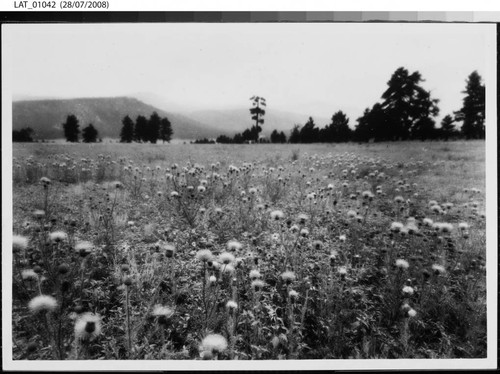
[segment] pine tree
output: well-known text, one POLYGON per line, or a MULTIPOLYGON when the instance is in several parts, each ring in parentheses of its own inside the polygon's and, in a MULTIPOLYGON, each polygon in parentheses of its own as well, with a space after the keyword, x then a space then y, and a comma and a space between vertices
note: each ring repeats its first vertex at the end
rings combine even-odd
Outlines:
POLYGON ((167 117, 163 118, 162 118, 160 122, 160 126, 159 139, 163 141, 164 142, 170 142, 173 132, 171 124, 167 117))
POLYGON ((484 124, 485 116, 485 87, 482 83, 482 77, 474 70, 469 76, 466 82, 466 89, 462 93, 466 94, 463 100, 463 105, 461 109, 455 113, 455 121, 463 122, 461 130, 462 134, 468 139, 485 139, 485 128, 484 124))
POLYGON ((446 140, 455 135, 456 129, 455 131, 454 121, 451 115, 447 115, 442 119, 441 126, 441 136, 446 140))
POLYGON ((159 137, 160 131, 160 127, 161 119, 158 114, 157 112, 153 112, 148 121, 147 125, 146 140, 151 142, 152 143, 156 143, 159 137))
POLYGON ((345 114, 341 111, 338 111, 331 117, 332 123, 321 130, 320 129, 321 141, 326 142, 345 142, 350 140, 352 131, 349 126, 349 120, 345 114))
POLYGON ((67 116, 66 122, 62 125, 64 131, 64 135, 66 139, 67 142, 78 142, 79 135, 80 131, 79 126, 79 122, 76 116, 71 114, 67 116))
POLYGON ((120 142, 125 143, 131 143, 134 139, 134 124, 131 118, 128 115, 123 118, 122 122, 123 126, 121 130, 120 137, 120 142))
POLYGON ((135 141, 139 142, 143 142, 147 141, 148 122, 147 118, 141 115, 139 115, 136 120, 134 131, 134 137, 135 141))
POLYGON ((258 143, 259 135, 262 130, 261 126, 264 122, 263 116, 265 115, 265 110, 261 107, 266 107, 266 102, 265 98, 257 96, 253 96, 249 99, 252 100, 252 108, 250 108, 251 118, 256 124, 251 128, 249 133, 253 138, 245 140, 252 140, 258 143))
POLYGON ((93 125, 94 124, 89 124, 87 127, 83 128, 82 132, 82 136, 83 142, 88 143, 93 143, 97 141, 98 132, 93 125))

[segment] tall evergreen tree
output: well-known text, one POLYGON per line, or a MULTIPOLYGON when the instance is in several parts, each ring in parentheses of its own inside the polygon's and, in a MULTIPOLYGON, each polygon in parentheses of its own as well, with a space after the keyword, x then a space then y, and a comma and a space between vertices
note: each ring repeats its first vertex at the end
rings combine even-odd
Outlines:
POLYGON ((300 133, 300 142, 303 143, 313 143, 318 141, 319 139, 319 130, 315 125, 314 121, 312 117, 309 117, 309 119, 307 123, 301 128, 300 133))
POLYGON ((251 139, 245 139, 248 140, 252 140, 258 143, 259 135, 262 130, 261 126, 264 122, 263 116, 265 115, 265 111, 262 107, 266 107, 266 102, 265 98, 257 96, 253 96, 249 99, 252 101, 252 108, 250 108, 251 118, 255 123, 250 130, 251 139))
POLYGON ((173 132, 171 124, 171 122, 166 117, 161 119, 160 124, 159 139, 163 141, 164 142, 170 142, 173 132))
POLYGON ((87 127, 83 128, 82 132, 82 136, 83 142, 88 143, 93 143, 97 141, 98 132, 93 125, 94 124, 89 124, 87 127))
POLYGON ((332 117, 332 122, 320 131, 321 141, 326 142, 345 142, 350 140, 352 131, 349 126, 349 120, 345 114, 341 111, 337 111, 332 117))
POLYGON ((148 140, 147 137, 148 131, 147 126, 148 128, 148 122, 147 118, 141 115, 139 115, 136 120, 134 131, 134 139, 139 142, 144 142, 148 140))
POLYGON ((156 143, 159 137, 160 129, 161 118, 159 116, 157 112, 153 112, 148 121, 147 128, 146 136, 146 140, 152 143, 156 143))
POLYGON ((125 143, 131 143, 134 139, 134 124, 131 118, 128 115, 123 118, 122 123, 123 124, 120 135, 120 142, 125 143))
POLYGON ((468 139, 485 139, 485 128, 484 124, 485 118, 485 87, 482 83, 482 79, 478 72, 474 70, 469 76, 466 82, 466 89, 462 93, 466 94, 463 100, 463 105, 461 109, 455 113, 455 121, 463 122, 461 130, 462 134, 468 139))
POLYGON ((355 129, 354 136, 357 141, 367 141, 371 140, 378 141, 382 141, 392 139, 390 120, 389 116, 384 111, 380 103, 376 103, 371 109, 367 108, 361 117, 357 119, 358 124, 355 129))
POLYGON ((78 142, 80 130, 79 127, 79 122, 76 116, 72 114, 67 116, 66 122, 62 125, 64 131, 64 135, 66 139, 67 142, 78 142))
POLYGON ((429 92, 420 86, 420 83, 424 81, 418 71, 410 74, 407 69, 400 67, 395 72, 387 83, 388 87, 382 96, 383 101, 382 107, 388 118, 391 129, 392 139, 406 139, 420 137, 428 131, 431 122, 427 118, 436 116, 439 112, 437 99, 432 99, 429 92))
POLYGON ((455 135, 456 132, 454 124, 453 125, 454 121, 451 115, 446 115, 442 120, 441 125, 440 134, 443 139, 447 140, 451 137, 455 135))
POLYGON ((13 142, 33 142, 33 135, 34 131, 31 127, 27 127, 19 130, 13 130, 12 139, 13 142))
POLYGON ((299 143, 300 141, 300 131, 301 127, 299 125, 295 124, 291 131, 289 139, 290 144, 291 143, 299 143))

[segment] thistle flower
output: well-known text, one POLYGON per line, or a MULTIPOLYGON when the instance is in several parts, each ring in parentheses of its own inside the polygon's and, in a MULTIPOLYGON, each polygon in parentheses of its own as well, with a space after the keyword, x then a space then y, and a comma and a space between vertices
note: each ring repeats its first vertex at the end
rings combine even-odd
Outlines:
POLYGON ((241 249, 242 248, 242 244, 239 242, 234 240, 227 242, 227 249, 232 251, 236 251, 241 249))
POLYGON ((235 267, 233 265, 229 264, 226 265, 221 268, 221 269, 223 273, 227 273, 230 274, 234 273, 235 269, 235 267))
POLYGON ((19 251, 24 250, 26 249, 28 245, 29 239, 23 236, 18 235, 14 235, 12 239, 13 250, 15 251, 19 251))
POLYGON ((94 247, 94 246, 91 242, 85 241, 81 241, 76 244, 75 247, 76 252, 82 257, 85 257, 93 251, 94 247))
POLYGON ((315 240, 312 245, 313 245, 313 249, 314 247, 317 251, 318 250, 322 249, 323 245, 323 242, 319 240, 315 240))
POLYGON ((423 223, 425 226, 432 227, 434 223, 432 219, 428 218, 424 218, 423 221, 423 223))
POLYGON ((255 270, 251 270, 249 276, 251 280, 253 280, 257 279, 261 277, 261 273, 257 270, 253 269, 255 270))
POLYGON ((401 196, 399 195, 395 197, 394 200, 397 204, 400 204, 404 202, 404 198, 401 196))
POLYGON ((397 259, 395 262, 396 267, 403 269, 407 269, 409 268, 409 264, 406 260, 402 259, 397 259))
POLYGON ((223 252, 219 257, 219 262, 221 262, 223 264, 227 265, 231 263, 235 260, 235 256, 228 252, 223 252))
POLYGON ((66 240, 67 239, 67 235, 65 232, 61 231, 56 231, 49 234, 49 238, 51 242, 58 243, 66 240))
POLYGON ((260 291, 264 286, 265 285, 263 281, 257 279, 251 282, 251 286, 254 291, 260 291))
POLYGON ((100 335, 102 331, 101 324, 101 320, 99 316, 92 313, 83 313, 78 319, 75 324, 74 328, 75 336, 78 340, 87 341, 92 341, 100 335))
POLYGON ((356 211, 352 210, 349 210, 347 213, 348 218, 355 218, 357 215, 356 211))
POLYGON ((173 256, 175 252, 175 247, 173 245, 167 244, 163 246, 165 247, 164 248, 166 257, 170 258, 173 257, 173 256))
POLYGON ((22 279, 26 280, 29 279, 38 279, 38 274, 32 269, 26 269, 21 272, 22 279))
POLYGON ((40 219, 44 217, 45 215, 45 211, 41 210, 35 210, 33 213, 34 217, 40 219))
POLYGON ((273 233, 275 234, 272 234, 271 239, 275 241, 279 241, 280 237, 281 236, 277 233, 273 233))
POLYGON ((445 268, 441 265, 437 264, 433 264, 432 266, 432 270, 433 270, 435 274, 444 274, 446 272, 445 268))
POLYGON ((41 183, 45 186, 49 185, 50 183, 51 185, 51 181, 50 179, 46 177, 42 177, 40 180, 41 183))
POLYGON ((299 214, 298 217, 298 222, 301 224, 305 224, 309 218, 306 214, 299 214))
POLYGON ((339 275, 344 276, 347 274, 347 268, 344 266, 342 266, 338 268, 338 271, 339 275))
POLYGON ((28 306, 31 311, 35 313, 43 310, 50 311, 54 311, 57 307, 58 306, 57 301, 54 297, 46 295, 39 295, 30 300, 28 306))
POLYGON ((453 229, 453 225, 449 223, 448 223, 436 222, 438 223, 434 223, 433 227, 438 231, 444 233, 450 233, 453 229))
POLYGON ((199 185, 197 188, 198 193, 204 193, 206 191, 206 187, 202 185, 199 185))
POLYGON ((293 301, 297 299, 299 295, 297 291, 293 290, 290 290, 289 292, 289 296, 292 301, 293 301))
POLYGON ((226 304, 226 308, 230 311, 232 311, 236 309, 237 309, 238 305, 235 301, 231 300, 229 300, 226 304))
POLYGON ((163 306, 159 304, 158 304, 153 308, 152 315, 158 317, 169 318, 174 314, 174 310, 166 306, 163 306))
POLYGON ((199 250, 196 254, 196 258, 201 261, 204 262, 206 262, 212 260, 213 256, 212 252, 211 251, 207 249, 202 249, 204 250, 199 250))
POLYGON ((274 210, 276 211, 272 211, 270 215, 271 215, 271 218, 277 221, 283 218, 284 217, 284 213, 280 210, 274 210))
POLYGON ((468 223, 464 222, 460 222, 459 225, 458 224, 460 230, 464 231, 468 229, 469 227, 468 223))
POLYGON ((391 225, 390 230, 394 232, 399 232, 403 229, 404 225, 402 223, 398 222, 392 222, 391 225))
POLYGON ((303 237, 307 237, 309 234, 309 230, 305 228, 303 228, 302 230, 301 228, 300 235, 303 237))
POLYGON ((413 295, 414 291, 414 289, 410 286, 407 286, 403 287, 402 291, 404 294, 413 295))
POLYGON ((410 317, 414 317, 418 314, 417 313, 414 309, 410 309, 408 312, 408 316, 410 317))
POLYGON ((289 284, 295 280, 296 278, 296 276, 294 272, 290 271, 286 271, 281 274, 282 281, 283 280, 285 283, 289 284))
POLYGON ((178 192, 176 191, 172 191, 170 194, 171 197, 176 198, 180 196, 178 192))
POLYGON ((210 334, 205 337, 200 344, 199 349, 202 352, 209 352, 213 354, 221 353, 227 349, 228 345, 227 341, 222 335, 218 334, 210 334))
POLYGON ((298 232, 299 231, 299 227, 296 225, 292 225, 290 229, 291 232, 294 233, 298 232))
POLYGON ((213 275, 212 274, 209 278, 209 280, 208 280, 210 285, 212 285, 216 283, 217 282, 217 278, 213 275))

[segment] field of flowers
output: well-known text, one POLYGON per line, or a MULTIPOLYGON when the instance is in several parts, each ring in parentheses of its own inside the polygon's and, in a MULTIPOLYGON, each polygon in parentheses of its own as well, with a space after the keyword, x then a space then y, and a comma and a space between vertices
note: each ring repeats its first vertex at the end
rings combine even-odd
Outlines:
POLYGON ((484 142, 475 142, 320 145, 295 146, 289 145, 83 145, 19 144, 14 146, 13 171, 13 358, 19 360, 103 359, 202 359, 235 360, 409 358, 486 358, 485 178, 484 142))

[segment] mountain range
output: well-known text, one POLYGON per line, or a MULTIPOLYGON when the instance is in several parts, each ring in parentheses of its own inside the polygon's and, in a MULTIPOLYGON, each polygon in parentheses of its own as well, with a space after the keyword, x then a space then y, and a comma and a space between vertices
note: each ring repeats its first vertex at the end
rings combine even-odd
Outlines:
MULTIPOLYGON (((241 132, 252 125, 248 108, 219 109, 190 111, 181 107, 172 105, 176 111, 166 110, 167 104, 152 100, 155 105, 149 104, 134 97, 109 97, 105 98, 46 99, 24 100, 14 101, 12 108, 13 129, 20 129, 26 127, 32 127, 38 139, 55 139, 63 137, 62 125, 69 114, 73 114, 79 119, 81 129, 91 123, 97 128, 100 137, 118 138, 122 125, 122 120, 127 114, 134 120, 140 115, 148 117, 154 112, 158 113, 160 117, 167 117, 172 124, 174 139, 187 139, 214 138, 221 134, 233 136, 236 132, 241 132)), ((303 125, 308 119, 307 115, 267 109, 263 131, 263 135, 269 135, 274 129, 285 132, 287 136, 295 124, 303 125)), ((318 127, 322 127, 330 121, 326 118, 313 117, 318 127)))

